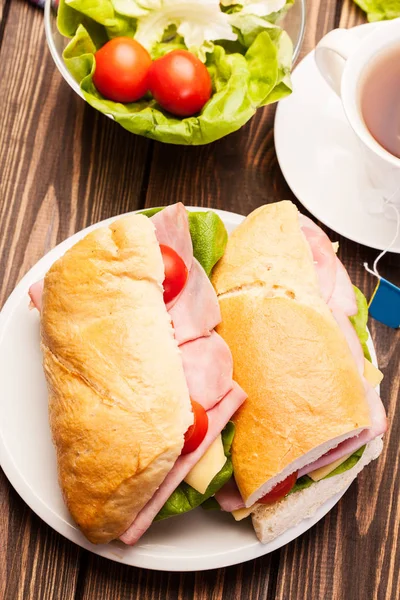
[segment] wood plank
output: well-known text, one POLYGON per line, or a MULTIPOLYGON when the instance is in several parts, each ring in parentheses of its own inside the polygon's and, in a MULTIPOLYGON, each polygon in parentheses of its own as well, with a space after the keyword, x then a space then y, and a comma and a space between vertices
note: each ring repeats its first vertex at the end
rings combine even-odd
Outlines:
MULTIPOLYGON (((42 12, 23 0, 11 4, 0 54, 0 161, 1 169, 0 192, 0 306, 22 276, 40 257, 57 243, 74 232, 97 220, 138 208, 143 204, 143 190, 149 141, 135 137, 89 107, 71 91, 56 70, 45 44, 42 12)), ((9 600, 29 598, 71 600, 75 597, 82 551, 49 528, 26 506, 0 471, 0 597, 9 600)))
POLYGON ((123 600, 142 600, 146 599, 159 600, 220 600, 272 600, 275 595, 276 578, 278 573, 279 550, 269 556, 234 567, 212 571, 193 573, 166 573, 133 568, 115 563, 111 563, 100 557, 93 555, 88 556, 88 567, 85 578, 83 591, 80 595, 80 600, 108 600, 113 597, 123 600))
POLYGON ((10 5, 11 0, 0 0, 0 46, 3 32, 5 27, 5 23, 3 23, 3 17, 5 18, 7 12, 6 7, 10 5))
POLYGON ((73 544, 66 541, 53 530, 42 522, 28 507, 8 483, 2 471, 0 469, 0 532, 2 543, 0 547, 0 598, 15 600, 24 600, 28 598, 70 600, 74 598, 79 566, 80 549, 73 544))

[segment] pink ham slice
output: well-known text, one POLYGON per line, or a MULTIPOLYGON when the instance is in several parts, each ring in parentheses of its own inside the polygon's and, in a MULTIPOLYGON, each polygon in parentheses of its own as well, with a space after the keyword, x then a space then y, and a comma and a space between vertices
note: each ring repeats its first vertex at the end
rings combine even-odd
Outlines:
POLYGON ((174 325, 175 337, 179 345, 199 337, 208 336, 213 329, 221 322, 221 315, 218 300, 214 289, 204 270, 198 261, 193 258, 192 266, 186 286, 176 302, 169 310, 170 315, 174 325))
POLYGON ((216 404, 233 388, 233 359, 229 348, 225 341, 213 330, 209 337, 201 337, 197 339, 186 343, 180 346, 184 371, 190 395, 193 400, 199 403, 207 410, 211 409, 216 404))
POLYGON ((387 429, 387 421, 385 409, 378 394, 368 383, 364 378, 364 385, 366 393, 366 397, 370 408, 372 421, 372 427, 364 430, 357 436, 344 441, 331 452, 321 457, 313 463, 304 467, 299 471, 298 476, 300 477, 314 470, 327 465, 339 459, 348 454, 356 452, 360 448, 380 435, 384 434, 387 429))
POLYGON ((205 439, 195 451, 189 454, 180 456, 172 469, 153 497, 140 512, 130 527, 119 539, 129 545, 135 544, 150 526, 158 513, 173 492, 203 455, 228 422, 232 416, 245 400, 246 394, 235 382, 231 391, 215 407, 208 411, 209 425, 205 439))
POLYGON ((326 302, 330 305, 331 299, 347 316, 351 316, 357 313, 357 305, 354 290, 351 281, 345 268, 334 252, 331 242, 328 237, 320 227, 310 219, 304 215, 300 214, 299 219, 302 230, 310 246, 312 253, 320 285, 321 292, 326 302))
POLYGON ((334 291, 336 276, 336 256, 330 240, 323 230, 307 217, 299 213, 299 220, 301 228, 310 246, 319 282, 322 295, 326 302, 328 302, 334 291))
POLYGON ((193 254, 193 247, 189 227, 187 211, 182 203, 178 203, 165 208, 151 217, 156 230, 156 236, 159 243, 171 247, 181 257, 189 272, 192 266, 193 254))
POLYGON ((158 242, 173 248, 185 263, 189 273, 188 280, 181 294, 171 303, 167 307, 174 324, 175 336, 179 345, 209 334, 221 322, 221 317, 218 300, 210 281, 202 267, 193 256, 193 249, 187 212, 182 202, 167 207, 154 215, 151 219, 156 229, 156 234, 158 242))
POLYGON ((43 279, 33 284, 29 289, 29 294, 31 302, 31 303, 39 312, 41 311, 42 299, 43 288, 44 284, 44 280, 43 279))
POLYGON ((231 512, 245 507, 245 505, 235 481, 233 477, 215 494, 215 498, 219 504, 222 510, 227 512, 231 512))
POLYGON ((358 309, 354 289, 347 271, 336 255, 336 276, 334 289, 331 297, 328 303, 328 306, 335 305, 339 307, 348 317, 357 314, 358 309))

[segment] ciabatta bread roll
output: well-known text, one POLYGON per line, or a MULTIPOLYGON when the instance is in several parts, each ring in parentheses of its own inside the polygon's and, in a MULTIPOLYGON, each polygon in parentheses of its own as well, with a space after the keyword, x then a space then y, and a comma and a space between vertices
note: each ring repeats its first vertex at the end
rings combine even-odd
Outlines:
POLYGON ((60 483, 66 503, 74 519, 88 538, 95 543, 106 543, 122 534, 153 495, 173 466, 181 451, 184 441, 184 434, 193 421, 189 395, 180 355, 163 298, 164 268, 160 249, 151 220, 144 216, 134 215, 116 221, 109 226, 97 229, 80 241, 52 266, 45 277, 41 321, 41 337, 45 371, 49 392, 50 423, 57 454, 60 483))
POLYGON ((222 318, 218 331, 230 346, 234 360, 234 377, 248 394, 248 399, 235 416, 236 433, 232 449, 232 456, 235 478, 246 506, 251 506, 287 476, 315 460, 347 438, 357 435, 362 429, 371 425, 369 409, 357 367, 344 336, 321 295, 310 249, 299 225, 297 208, 290 202, 280 202, 255 210, 230 236, 225 254, 219 262, 213 274, 213 281, 220 303, 222 318))

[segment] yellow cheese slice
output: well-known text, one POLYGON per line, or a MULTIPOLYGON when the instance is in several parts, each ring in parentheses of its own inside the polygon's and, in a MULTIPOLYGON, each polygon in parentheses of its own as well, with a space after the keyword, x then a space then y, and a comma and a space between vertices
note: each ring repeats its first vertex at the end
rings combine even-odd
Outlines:
POLYGON ((221 433, 210 446, 206 452, 185 478, 184 481, 189 485, 195 489, 201 494, 205 493, 210 483, 215 476, 222 468, 227 460, 224 452, 221 433))
POLYGON ((232 515, 236 521, 240 521, 248 517, 255 507, 257 505, 254 505, 248 508, 242 508, 232 511, 232 515))
POLYGON ((316 482, 322 479, 328 475, 349 458, 353 454, 350 453, 325 466, 308 473, 308 476, 316 482))
POLYGON ((378 386, 381 382, 383 378, 383 373, 368 360, 365 357, 364 368, 364 376, 371 385, 373 387, 378 386))

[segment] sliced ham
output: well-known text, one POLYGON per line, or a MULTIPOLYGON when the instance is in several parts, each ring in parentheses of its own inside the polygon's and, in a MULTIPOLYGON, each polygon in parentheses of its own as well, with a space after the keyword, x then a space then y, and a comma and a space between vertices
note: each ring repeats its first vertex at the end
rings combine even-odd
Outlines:
POLYGON ((236 483, 233 477, 215 494, 215 498, 219 504, 222 510, 227 512, 231 512, 245 507, 245 505, 238 488, 236 483))
POLYGON ((333 249, 331 241, 321 228, 304 215, 299 214, 299 220, 302 231, 306 238, 310 246, 319 282, 321 293, 326 302, 328 302, 334 291, 336 276, 336 255, 333 249))
POLYGON ((179 345, 191 340, 208 335, 221 321, 221 315, 218 300, 214 289, 203 268, 197 260, 193 259, 192 267, 189 274, 189 278, 183 291, 174 305, 168 310, 174 325, 175 336, 179 345))
POLYGON ((207 337, 201 337, 180 346, 184 371, 191 399, 202 405, 207 410, 212 408, 233 388, 233 359, 229 348, 225 341, 214 331, 207 337))
POLYGON ((311 248, 320 286, 321 292, 328 305, 331 299, 348 317, 357 314, 357 305, 354 290, 348 274, 345 268, 337 256, 328 237, 322 229, 310 219, 304 215, 300 214, 299 219, 302 230, 311 248))
POLYGON ((328 303, 328 307, 332 304, 338 306, 348 317, 357 314, 358 309, 354 289, 347 271, 336 255, 336 275, 335 284, 332 295, 328 303))
POLYGON ((140 512, 133 523, 129 528, 119 539, 129 545, 134 545, 150 526, 158 513, 173 492, 203 455, 228 422, 232 416, 245 400, 246 394, 235 382, 232 389, 221 402, 208 412, 209 424, 208 430, 205 438, 198 448, 193 452, 189 454, 180 456, 172 469, 153 497, 140 512))
POLYGON ((43 279, 39 281, 34 283, 29 289, 29 294, 31 302, 31 303, 39 312, 41 311, 42 299, 43 288, 44 284, 44 280, 43 279))
POLYGON ((364 385, 366 393, 366 397, 371 411, 372 426, 368 429, 364 429, 359 435, 344 441, 335 448, 334 450, 323 456, 313 463, 304 467, 299 471, 298 476, 300 477, 314 470, 332 463, 346 455, 354 453, 360 448, 386 432, 387 428, 387 421, 385 409, 379 396, 373 388, 368 383, 364 378, 364 385))
POLYGON ((159 243, 171 247, 181 257, 189 272, 191 268, 193 257, 193 247, 190 232, 187 211, 182 203, 177 203, 165 208, 151 217, 156 230, 156 236, 159 243))

